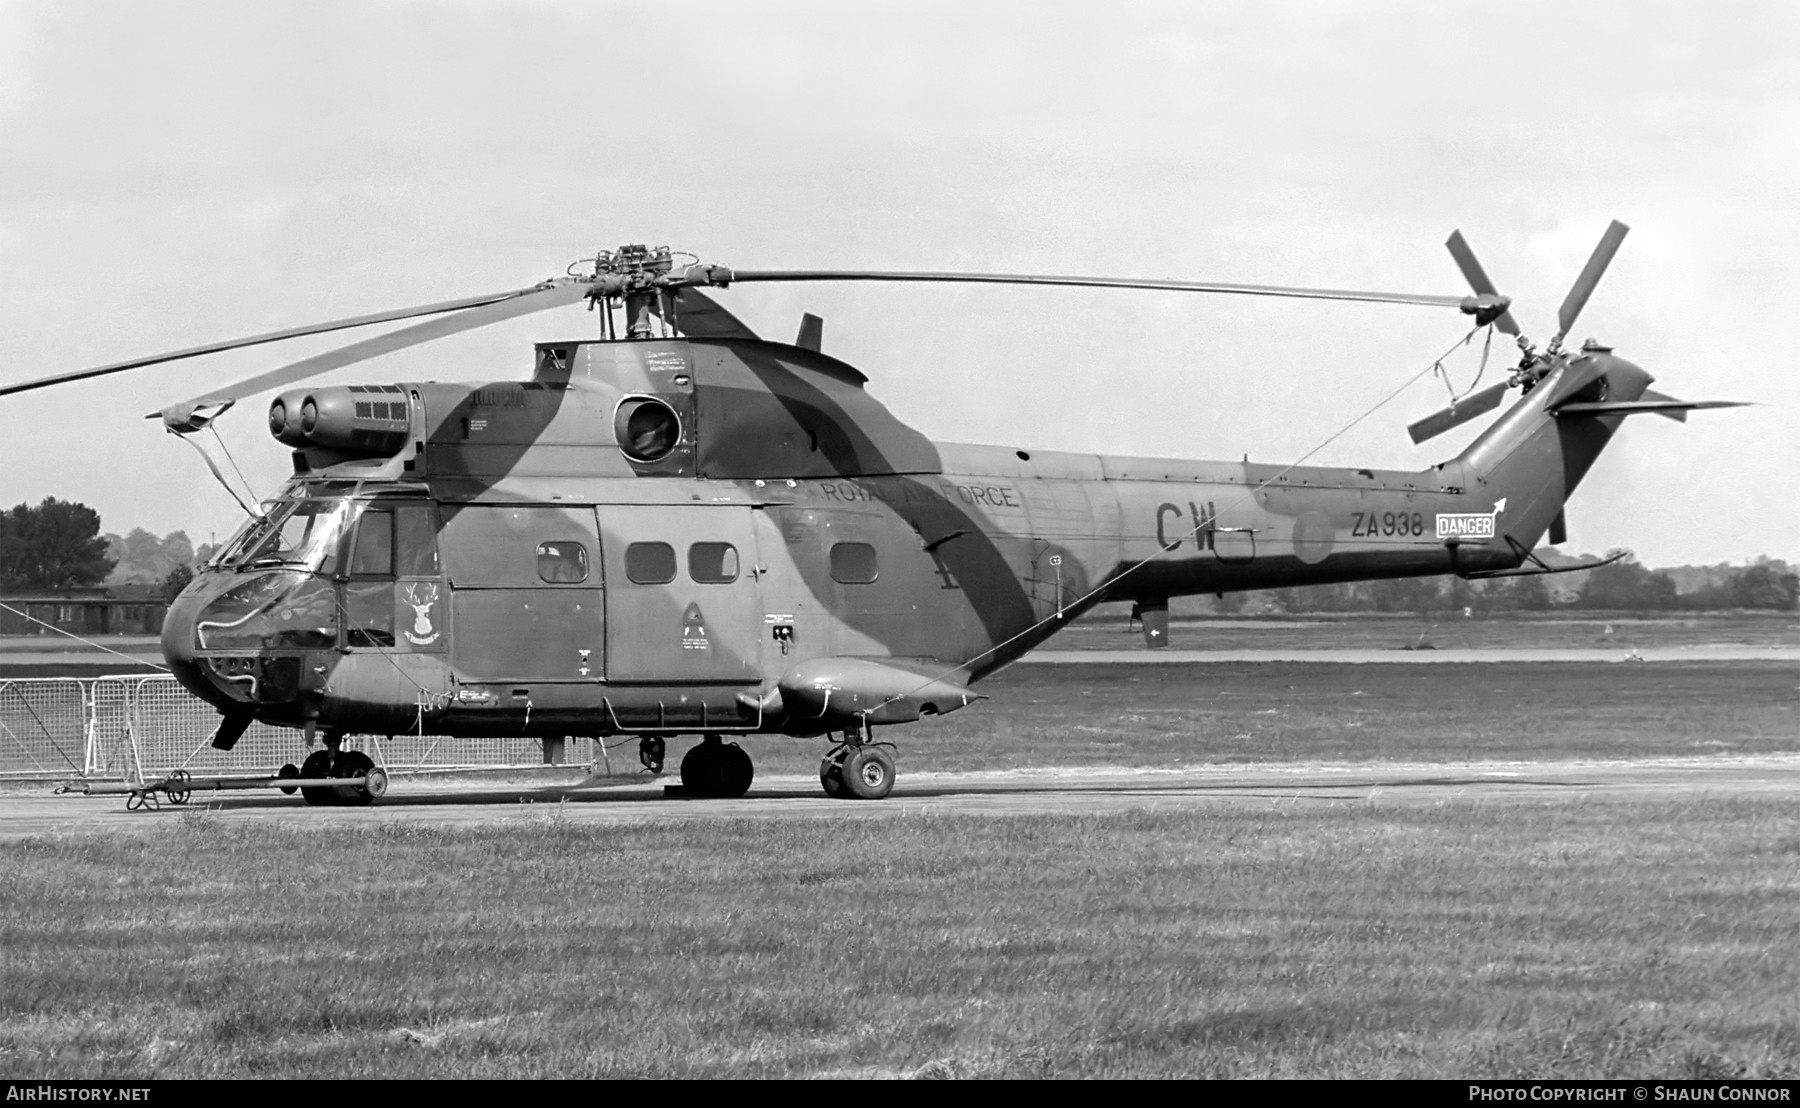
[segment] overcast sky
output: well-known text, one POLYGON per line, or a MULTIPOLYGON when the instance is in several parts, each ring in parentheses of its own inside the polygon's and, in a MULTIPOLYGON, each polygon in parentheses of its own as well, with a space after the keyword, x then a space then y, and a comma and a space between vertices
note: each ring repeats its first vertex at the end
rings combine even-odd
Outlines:
MULTIPOLYGON (((1548 341, 1559 302, 1611 218, 1633 229, 1570 339, 1602 337, 1679 397, 1754 399, 1756 408, 1630 422, 1570 504, 1570 551, 1630 546, 1650 565, 1800 556, 1800 376, 1789 350, 1800 275, 1800 5, 1772 3, 924 3, 101 3, 0 0, 0 379, 7 382, 275 327, 533 283, 598 248, 650 241, 739 268, 826 267, 1058 272, 1464 293, 1442 240, 1460 226, 1531 336, 1548 341)), ((1310 451, 1423 367, 1467 330, 1454 311, 1132 292, 847 285, 734 288, 720 298, 766 336, 789 340, 803 310, 824 315, 826 348, 868 373, 871 392, 932 438, 1053 449, 1289 462, 1310 451)), ((144 413, 333 344, 329 339, 248 351, 0 400, 0 507, 53 495, 94 505, 108 531, 185 529, 199 543, 234 529, 239 512, 195 455, 144 413)), ((524 378, 532 341, 590 335, 591 316, 567 308, 366 363, 327 381, 524 378)), ((1316 463, 1421 468, 1456 453, 1482 424, 1413 448, 1404 425, 1443 404, 1444 385, 1426 379, 1324 449, 1316 463)), ((220 422, 225 442, 261 496, 276 489, 290 463, 263 428, 267 396, 248 399, 220 422)), ((1476 372, 1474 348, 1446 363, 1460 385, 1476 372)))

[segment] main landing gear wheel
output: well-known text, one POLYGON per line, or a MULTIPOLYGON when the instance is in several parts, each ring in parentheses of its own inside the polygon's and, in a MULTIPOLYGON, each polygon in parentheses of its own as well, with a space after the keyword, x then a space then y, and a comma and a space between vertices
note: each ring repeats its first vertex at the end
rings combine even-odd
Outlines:
POLYGON ((717 735, 709 735, 685 754, 680 767, 680 777, 683 788, 692 796, 712 798, 735 798, 743 796, 748 790, 754 778, 754 767, 750 756, 736 743, 724 744, 717 735))
MULTIPOLYGON (((304 761, 298 773, 301 780, 330 778, 333 755, 327 748, 313 751, 304 761)), ((338 802, 338 794, 335 788, 323 786, 302 786, 299 790, 306 803, 313 806, 335 806, 338 802)))
POLYGON ((364 776, 365 780, 362 785, 338 786, 338 803, 351 806, 367 806, 385 794, 387 787, 387 775, 383 770, 375 766, 373 761, 367 754, 357 751, 339 753, 333 776, 344 777, 364 776))
POLYGON ((357 751, 336 751, 321 749, 309 755, 299 770, 298 778, 302 780, 358 777, 365 778, 362 784, 301 786, 300 791, 307 804, 315 806, 367 806, 386 794, 388 783, 387 775, 367 754, 357 751))
POLYGON ((838 775, 841 786, 849 796, 861 799, 882 799, 889 795, 895 782, 895 762, 888 750, 880 746, 865 745, 852 748, 843 759, 838 775))
POLYGON ((826 755, 821 761, 819 773, 821 784, 827 796, 834 799, 846 797, 846 791, 840 776, 841 760, 835 752, 826 755))

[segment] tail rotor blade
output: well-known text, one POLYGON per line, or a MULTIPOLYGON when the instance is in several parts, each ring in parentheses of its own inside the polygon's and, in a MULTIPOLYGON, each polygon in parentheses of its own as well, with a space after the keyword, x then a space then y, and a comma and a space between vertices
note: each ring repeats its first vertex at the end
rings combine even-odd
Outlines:
POLYGON ((1615 219, 1610 225, 1558 311, 1559 330, 1558 341, 1566 337, 1630 228, 1615 219))
MULTIPOLYGON (((1477 293, 1490 296, 1498 296, 1498 291, 1479 263, 1460 231, 1456 229, 1445 243, 1471 288, 1477 293)), ((1516 337, 1521 333, 1509 310, 1501 313, 1494 321, 1494 325, 1502 332, 1516 337)))
POLYGON ((1408 430, 1413 442, 1419 444, 1492 410, 1501 404, 1509 385, 1504 381, 1471 394, 1454 404, 1410 425, 1408 430))

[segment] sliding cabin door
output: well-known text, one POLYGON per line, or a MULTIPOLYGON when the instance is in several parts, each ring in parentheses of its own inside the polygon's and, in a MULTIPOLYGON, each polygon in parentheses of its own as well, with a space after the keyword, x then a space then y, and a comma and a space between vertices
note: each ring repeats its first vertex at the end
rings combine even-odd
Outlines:
POLYGON ((604 567, 593 509, 588 507, 444 504, 441 551, 451 592, 452 635, 451 666, 461 680, 472 682, 599 682, 604 674, 604 567))

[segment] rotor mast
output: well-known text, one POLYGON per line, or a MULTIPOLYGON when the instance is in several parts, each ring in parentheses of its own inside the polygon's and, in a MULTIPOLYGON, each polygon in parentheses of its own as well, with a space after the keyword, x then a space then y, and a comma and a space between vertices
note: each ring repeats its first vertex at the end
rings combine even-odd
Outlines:
POLYGON ((622 302, 625 309, 626 328, 625 336, 630 339, 648 339, 657 337, 654 318, 659 315, 668 275, 673 266, 673 254, 668 246, 651 247, 644 244, 626 244, 613 251, 602 251, 593 258, 589 298, 606 308, 609 322, 613 302, 622 302))

